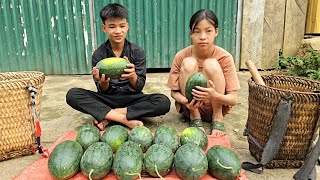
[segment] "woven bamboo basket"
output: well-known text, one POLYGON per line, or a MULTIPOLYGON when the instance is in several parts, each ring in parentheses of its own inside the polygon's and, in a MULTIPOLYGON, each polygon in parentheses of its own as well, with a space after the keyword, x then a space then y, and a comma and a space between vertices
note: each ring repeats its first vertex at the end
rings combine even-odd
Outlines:
POLYGON ((280 149, 275 158, 266 165, 267 168, 297 168, 301 166, 306 158, 313 141, 313 137, 317 132, 317 123, 319 119, 320 101, 320 82, 297 77, 287 76, 272 75, 270 76, 262 76, 262 77, 267 86, 258 85, 251 79, 248 80, 249 90, 249 95, 248 99, 249 103, 247 125, 247 130, 258 142, 262 146, 258 146, 248 137, 249 149, 252 155, 260 162, 264 146, 266 145, 270 134, 273 118, 281 97, 285 98, 290 97, 292 101, 291 114, 286 132, 280 149))
POLYGON ((31 104, 31 96, 27 87, 32 86, 37 87, 36 102, 36 109, 38 117, 40 117, 40 108, 42 89, 45 78, 45 76, 42 72, 27 71, 23 72, 10 72, 0 73, 0 134, 1 132, 0 141, 0 161, 25 155, 29 155, 33 153, 32 150, 36 143, 35 136, 35 124, 31 104))

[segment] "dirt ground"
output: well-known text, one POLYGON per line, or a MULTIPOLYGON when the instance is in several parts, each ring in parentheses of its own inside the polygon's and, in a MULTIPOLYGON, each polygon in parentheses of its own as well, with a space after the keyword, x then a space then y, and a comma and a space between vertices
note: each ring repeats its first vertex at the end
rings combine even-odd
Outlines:
MULTIPOLYGON (((73 109, 66 104, 65 99, 66 92, 73 87, 80 87, 88 89, 95 90, 94 84, 90 75, 81 75, 77 76, 46 76, 42 97, 41 119, 42 133, 42 142, 45 147, 49 147, 64 133, 69 130, 78 130, 82 125, 90 123, 93 120, 91 116, 81 113, 73 109)), ((255 160, 250 154, 246 137, 242 135, 247 118, 248 110, 248 88, 247 81, 250 76, 249 72, 238 72, 241 88, 239 95, 238 103, 231 112, 230 114, 225 117, 225 123, 228 135, 232 143, 234 150, 239 156, 242 161, 248 161, 255 162, 255 160)), ((171 108, 170 112, 163 116, 154 118, 147 118, 144 122, 145 125, 153 131, 161 124, 167 124, 176 127, 176 128, 180 134, 184 128, 188 127, 187 123, 182 122, 179 114, 175 110, 172 98, 170 96, 170 90, 165 85, 167 79, 168 73, 147 73, 147 82, 143 93, 162 93, 171 98, 171 108)), ((0 162, 0 180, 6 180, 11 179, 17 176, 28 166, 38 159, 40 155, 36 154, 0 162)), ((260 175, 254 174, 250 172, 246 172, 247 177, 250 179, 286 180, 293 179, 293 174, 299 169, 267 169, 260 175)), ((204 123, 207 133, 209 133, 209 123, 204 123)), ((318 179, 320 179, 320 169, 317 165, 318 179)))

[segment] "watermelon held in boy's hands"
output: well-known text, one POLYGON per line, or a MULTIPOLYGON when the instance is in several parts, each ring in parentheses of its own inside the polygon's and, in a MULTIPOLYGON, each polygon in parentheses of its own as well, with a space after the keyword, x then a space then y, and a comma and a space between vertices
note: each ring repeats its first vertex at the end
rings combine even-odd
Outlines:
POLYGON ((56 179, 68 179, 72 177, 78 172, 80 164, 80 161, 83 153, 83 149, 81 145, 77 142, 76 141, 66 140, 57 145, 52 151, 48 160, 48 169, 51 175, 56 179))
POLYGON ((161 144, 153 144, 147 151, 145 154, 144 161, 144 165, 145 167, 147 172, 153 177, 161 177, 161 178, 165 176, 170 172, 173 162, 174 155, 171 149, 171 148, 161 144))
POLYGON ((189 127, 185 129, 184 129, 182 133, 181 134, 180 141, 182 146, 183 145, 188 143, 192 143, 198 146, 203 150, 205 151, 207 149, 208 143, 208 138, 206 134, 203 131, 196 127, 189 127))
POLYGON ((128 139, 129 140, 138 143, 141 148, 143 152, 146 152, 148 148, 152 145, 153 138, 152 133, 147 127, 143 126, 139 126, 134 128, 130 131, 130 133, 128 139))
POLYGON ((101 138, 102 142, 103 142, 107 143, 112 149, 114 154, 120 146, 125 142, 128 140, 128 131, 123 126, 119 125, 114 125, 109 127, 108 127, 103 134, 101 138))
POLYGON ((83 148, 85 150, 91 145, 94 143, 99 141, 100 139, 100 133, 98 128, 92 125, 90 125, 89 124, 81 127, 78 132, 76 138, 76 140, 83 148))
POLYGON ((199 147, 194 144, 190 143, 181 146, 177 149, 174 160, 174 164, 175 170, 178 176, 182 178, 184 180, 190 180, 201 179, 206 173, 208 169, 208 163, 207 158, 203 150, 199 147))
POLYGON ((203 73, 199 72, 197 73, 193 73, 195 74, 190 75, 187 81, 185 91, 185 95, 188 100, 188 102, 191 102, 193 98, 192 91, 192 89, 196 89, 196 87, 194 86, 207 87, 207 79, 203 73))
POLYGON ((208 166, 208 170, 213 176, 222 180, 233 180, 240 176, 241 169, 241 165, 239 157, 230 149, 226 147, 218 145, 214 146, 212 146, 207 152, 208 166))
POLYGON ((99 61, 96 65, 99 71, 99 76, 101 77, 104 73, 106 78, 120 78, 123 73, 124 73, 124 69, 128 68, 127 67, 127 64, 129 64, 129 61, 123 58, 112 57, 110 58, 106 58, 99 61))
POLYGON ((175 152, 179 146, 179 136, 177 130, 173 127, 166 125, 161 125, 161 126, 157 128, 154 134, 154 144, 162 144, 171 148, 173 152, 175 152))
POLYGON ((113 170, 115 174, 118 179, 131 180, 138 179, 136 178, 141 177, 141 173, 143 164, 143 153, 139 145, 136 143, 132 141, 128 141, 124 143, 123 143, 117 151, 114 157, 113 168, 113 170))
POLYGON ((87 149, 84 153, 81 159, 80 166, 81 170, 84 175, 85 176, 90 178, 88 179, 101 179, 106 176, 109 172, 111 168, 113 159, 113 153, 111 147, 107 144, 103 142, 96 142, 87 148, 87 149))

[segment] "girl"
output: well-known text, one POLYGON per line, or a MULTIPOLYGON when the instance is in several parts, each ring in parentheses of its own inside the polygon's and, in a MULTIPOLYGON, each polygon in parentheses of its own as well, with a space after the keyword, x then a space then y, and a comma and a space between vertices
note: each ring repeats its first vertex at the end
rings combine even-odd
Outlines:
POLYGON ((223 122, 222 123, 224 115, 228 113, 232 106, 236 105, 237 99, 237 92, 240 87, 233 59, 230 53, 214 44, 215 39, 218 34, 218 20, 215 14, 210 10, 203 9, 196 12, 191 18, 189 26, 190 30, 190 37, 192 41, 192 45, 181 50, 175 55, 169 76, 167 85, 171 90, 171 96, 176 101, 175 103, 177 111, 186 117, 190 119, 190 126, 198 127, 204 131, 202 124, 202 120, 212 122, 212 127, 211 134, 217 136, 225 135, 225 130, 223 122), (185 86, 189 76, 197 72, 202 72, 206 77, 208 81, 207 88, 197 86, 191 91, 194 97, 190 104, 185 96, 185 86))

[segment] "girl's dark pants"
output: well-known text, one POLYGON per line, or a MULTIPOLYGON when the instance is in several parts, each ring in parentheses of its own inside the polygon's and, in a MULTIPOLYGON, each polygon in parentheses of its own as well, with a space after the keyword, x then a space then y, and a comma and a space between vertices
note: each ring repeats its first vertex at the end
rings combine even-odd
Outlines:
POLYGON ((162 94, 145 94, 141 93, 135 94, 113 94, 109 95, 96 92, 80 88, 73 88, 68 91, 66 98, 66 102, 73 108, 84 113, 89 114, 97 120, 101 122, 109 111, 115 108, 122 108, 127 107, 127 114, 126 116, 127 120, 131 120, 136 119, 143 117, 153 117, 166 114, 170 109, 170 101, 168 97, 162 94))

